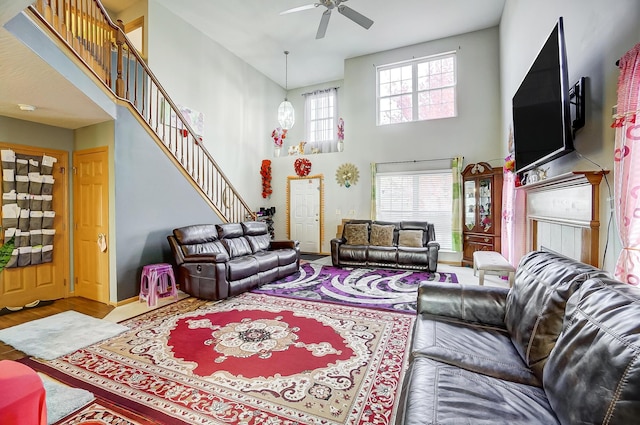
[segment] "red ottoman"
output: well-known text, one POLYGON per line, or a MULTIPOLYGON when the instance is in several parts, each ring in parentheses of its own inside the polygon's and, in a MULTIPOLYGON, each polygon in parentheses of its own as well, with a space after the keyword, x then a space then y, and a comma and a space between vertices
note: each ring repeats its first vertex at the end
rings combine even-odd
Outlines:
POLYGON ((46 395, 42 380, 34 370, 23 364, 9 360, 1 360, 0 365, 0 423, 5 424, 36 425, 47 425, 46 395))

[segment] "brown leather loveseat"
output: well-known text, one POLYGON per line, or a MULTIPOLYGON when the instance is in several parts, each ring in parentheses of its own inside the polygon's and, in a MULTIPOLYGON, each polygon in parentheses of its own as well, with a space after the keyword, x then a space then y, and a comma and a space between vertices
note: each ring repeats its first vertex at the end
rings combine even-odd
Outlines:
POLYGON ((411 221, 389 222, 366 220, 351 220, 344 224, 342 238, 336 238, 331 241, 332 264, 337 267, 377 267, 406 269, 436 272, 440 245, 435 239, 434 225, 425 221, 411 221))
POLYGON ((262 285, 282 278, 298 271, 300 262, 299 242, 290 240, 276 241, 271 240, 266 223, 254 221, 238 223, 212 224, 193 225, 174 229, 173 234, 167 237, 177 266, 177 282, 183 291, 195 297, 211 300, 219 300, 242 293, 262 285))

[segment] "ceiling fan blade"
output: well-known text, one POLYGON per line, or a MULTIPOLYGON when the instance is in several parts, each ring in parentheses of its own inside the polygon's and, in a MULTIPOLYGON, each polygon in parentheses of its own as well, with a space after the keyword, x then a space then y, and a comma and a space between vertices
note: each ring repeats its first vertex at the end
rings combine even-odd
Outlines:
POLYGON ((324 37, 326 32, 329 21, 331 14, 331 9, 327 9, 323 14, 317 31, 316 38, 316 39, 320 39, 324 37))
POLYGON ((369 29, 374 22, 370 19, 356 11, 347 6, 343 5, 339 5, 337 8, 339 13, 345 16, 354 22, 367 29, 369 29))
POLYGON ((316 8, 318 5, 318 3, 313 3, 315 4, 310 4, 302 6, 292 8, 279 13, 279 15, 283 15, 302 11, 316 8))

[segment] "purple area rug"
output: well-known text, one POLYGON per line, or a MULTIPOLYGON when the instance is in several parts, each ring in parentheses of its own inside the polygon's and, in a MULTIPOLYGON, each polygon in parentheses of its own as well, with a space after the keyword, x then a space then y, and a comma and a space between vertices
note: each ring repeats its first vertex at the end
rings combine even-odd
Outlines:
POLYGON ((269 284, 265 284, 252 292, 295 298, 309 299, 357 306, 396 311, 416 313, 417 289, 420 283, 430 281, 458 283, 456 275, 452 273, 435 273, 400 270, 360 268, 340 268, 312 263, 301 264, 300 271, 287 277, 269 284))

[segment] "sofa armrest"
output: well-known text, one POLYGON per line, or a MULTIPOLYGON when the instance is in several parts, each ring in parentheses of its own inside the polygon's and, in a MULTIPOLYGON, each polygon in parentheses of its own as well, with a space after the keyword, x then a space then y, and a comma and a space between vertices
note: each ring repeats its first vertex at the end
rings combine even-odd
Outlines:
POLYGON ((340 266, 339 252, 339 248, 342 244, 346 243, 346 238, 342 237, 343 238, 335 238, 330 241, 331 250, 332 264, 337 267, 340 266))
POLYGON ((220 263, 229 261, 230 257, 227 253, 203 253, 201 254, 195 254, 189 255, 184 257, 184 263, 220 263))
POLYGON ((429 248, 433 248, 439 250, 440 248, 440 244, 436 241, 429 241, 426 246, 429 248))
POLYGON ((426 245, 428 252, 428 271, 433 272, 437 272, 438 256, 440 245, 437 241, 429 241, 426 245))
POLYGON ((431 282, 420 285, 418 291, 417 313, 435 316, 441 316, 447 318, 502 327, 505 327, 504 321, 506 308, 506 300, 509 289, 498 287, 483 286, 431 282))
POLYGON ((299 245, 299 241, 293 240, 275 240, 270 242, 270 250, 285 249, 297 249, 298 245, 299 245))

